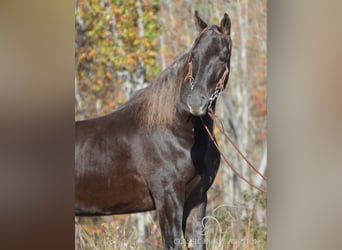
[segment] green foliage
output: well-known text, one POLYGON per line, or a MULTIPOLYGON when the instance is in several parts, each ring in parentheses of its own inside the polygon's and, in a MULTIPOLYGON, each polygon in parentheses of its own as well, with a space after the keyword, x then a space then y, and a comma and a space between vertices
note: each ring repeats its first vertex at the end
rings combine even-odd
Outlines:
MULTIPOLYGON (((160 70, 156 60, 158 53, 158 45, 156 41, 160 32, 160 28, 156 15, 159 10, 158 1, 141 1, 141 14, 138 13, 137 0, 120 0, 106 1, 102 0, 92 1, 80 0, 76 9, 76 46, 75 51, 76 71, 76 75, 81 93, 86 93, 87 103, 94 103, 94 101, 100 99, 103 106, 112 110, 120 100, 120 82, 116 74, 116 72, 124 67, 130 72, 134 72, 138 67, 140 61, 144 63, 146 70, 146 79, 152 79, 160 70), (143 25, 139 27, 138 21, 143 25)), ((88 115, 94 113, 94 108, 90 107, 85 107, 88 115)), ((102 110, 103 114, 111 110, 102 110)))

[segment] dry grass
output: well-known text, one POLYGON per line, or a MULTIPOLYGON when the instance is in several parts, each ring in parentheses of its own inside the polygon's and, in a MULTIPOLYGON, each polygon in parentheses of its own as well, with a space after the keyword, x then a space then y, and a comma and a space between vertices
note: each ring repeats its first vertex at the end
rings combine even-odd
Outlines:
MULTIPOLYGON (((99 218, 86 218, 76 219, 75 224, 75 249, 84 250, 113 250, 129 249, 146 250, 156 250, 163 249, 161 236, 159 230, 158 222, 154 220, 147 225, 148 233, 144 239, 139 240, 137 229, 137 222, 135 217, 127 215, 114 216, 99 218)), ((207 250, 265 250, 267 238, 266 231, 266 226, 257 226, 253 219, 253 210, 248 211, 242 206, 230 206, 222 205, 211 211, 208 211, 208 215, 205 219, 205 234, 207 250)), ((182 240, 185 248, 184 239, 182 240)))

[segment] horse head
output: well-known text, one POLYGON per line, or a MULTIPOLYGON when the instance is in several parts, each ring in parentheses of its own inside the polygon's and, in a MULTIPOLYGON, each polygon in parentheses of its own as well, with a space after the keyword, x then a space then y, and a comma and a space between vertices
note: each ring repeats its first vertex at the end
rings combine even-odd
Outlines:
POLYGON ((185 88, 185 92, 182 97, 182 102, 185 103, 190 113, 195 116, 205 115, 208 109, 213 109, 214 104, 218 95, 226 86, 228 79, 230 63, 230 59, 232 44, 230 36, 230 32, 231 22, 226 12, 220 23, 220 26, 213 25, 209 26, 199 17, 196 10, 194 17, 195 21, 195 25, 199 33, 198 37, 193 44, 188 55, 188 72, 184 80, 185 82, 189 83, 185 88))

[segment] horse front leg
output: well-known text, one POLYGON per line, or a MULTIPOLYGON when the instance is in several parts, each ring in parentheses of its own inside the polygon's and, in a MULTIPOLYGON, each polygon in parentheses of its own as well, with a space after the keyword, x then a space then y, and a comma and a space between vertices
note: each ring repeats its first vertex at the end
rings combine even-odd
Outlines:
POLYGON ((167 193, 163 195, 162 199, 155 201, 158 218, 160 226, 165 249, 182 249, 182 229, 183 207, 183 203, 172 194, 167 193))
POLYGON ((206 211, 207 199, 207 195, 205 194, 202 199, 201 202, 191 206, 186 207, 185 212, 184 210, 183 229, 188 249, 196 249, 201 250, 206 249, 205 239, 204 224, 203 218, 204 218, 206 211))

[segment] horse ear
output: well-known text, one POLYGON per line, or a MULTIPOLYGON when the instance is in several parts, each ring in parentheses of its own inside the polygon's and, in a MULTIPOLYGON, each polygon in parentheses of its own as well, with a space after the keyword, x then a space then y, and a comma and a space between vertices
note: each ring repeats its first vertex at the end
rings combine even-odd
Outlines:
POLYGON ((199 16, 197 11, 196 9, 194 16, 195 24, 197 29, 199 33, 208 26, 199 16))
POLYGON ((230 18, 229 17, 227 13, 225 13, 223 18, 222 19, 220 24, 220 28, 221 32, 229 36, 230 36, 231 24, 230 18))

